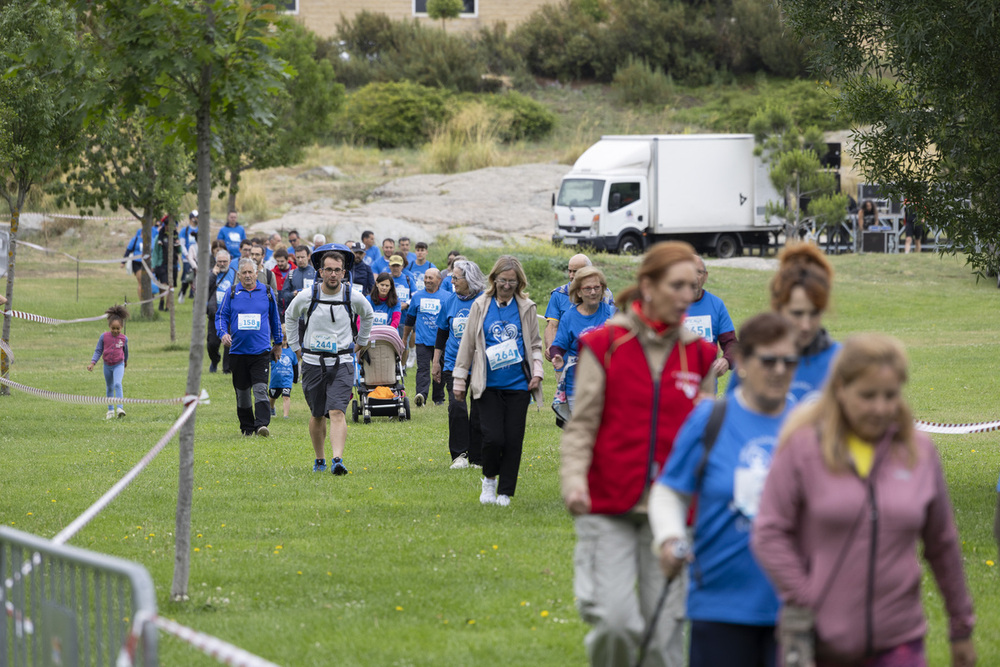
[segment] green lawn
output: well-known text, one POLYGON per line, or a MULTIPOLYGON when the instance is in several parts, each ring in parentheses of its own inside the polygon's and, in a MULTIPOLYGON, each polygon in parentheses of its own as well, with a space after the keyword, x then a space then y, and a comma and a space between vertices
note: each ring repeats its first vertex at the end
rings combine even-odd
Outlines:
MULTIPOLYGON (((306 407, 296 387, 290 420, 275 419, 271 439, 243 439, 238 432, 230 376, 204 374, 203 383, 213 401, 197 412, 191 601, 185 604, 169 603, 177 475, 175 442, 107 509, 70 543, 137 561, 152 573, 162 614, 285 665, 488 665, 583 664, 585 628, 573 606, 572 567, 573 529, 558 494, 558 432, 550 409, 530 410, 519 490, 509 509, 478 504, 479 478, 475 470, 450 471, 444 407, 415 408, 413 421, 350 425, 345 459, 352 473, 344 478, 312 473, 306 407)), ((826 323, 837 339, 856 331, 877 330, 900 336, 912 356, 912 376, 907 395, 919 419, 950 422, 988 421, 998 417, 994 374, 1000 351, 996 287, 975 281, 958 258, 869 255, 831 258, 837 271, 834 301, 826 323)), ((16 392, 0 401, 0 521, 47 538, 53 536, 126 472, 162 435, 181 411, 174 406, 129 406, 126 420, 104 422, 104 407, 54 403, 16 392)), ((1000 457, 992 434, 936 437, 950 483, 980 625, 976 635, 981 665, 1000 664, 996 552, 990 529, 1000 457)), ((75 394, 104 395, 103 374, 85 370, 104 323, 50 326, 14 320, 11 343, 17 358, 10 378, 31 386, 75 394)), ((119 270, 84 268, 76 302, 73 264, 44 267, 37 256, 24 251, 18 264, 17 309, 59 318, 93 316, 135 291, 132 278, 119 270)), ((178 306, 178 345, 170 347, 166 320, 128 323, 131 357, 124 384, 128 396, 162 398, 184 394, 191 302, 178 306)), ((709 289, 724 298, 736 323, 766 307, 769 273, 710 266, 709 289)), ((541 278, 532 293, 542 302, 568 253, 540 246, 518 249, 541 278)), ((947 664, 946 630, 938 593, 930 582, 924 592, 930 623, 930 664, 947 664)), ((162 665, 216 665, 174 639, 161 638, 162 665)), ((632 270, 629 258, 601 258, 615 290, 625 285, 632 270)), ((493 256, 481 250, 474 256, 487 267, 493 256)))

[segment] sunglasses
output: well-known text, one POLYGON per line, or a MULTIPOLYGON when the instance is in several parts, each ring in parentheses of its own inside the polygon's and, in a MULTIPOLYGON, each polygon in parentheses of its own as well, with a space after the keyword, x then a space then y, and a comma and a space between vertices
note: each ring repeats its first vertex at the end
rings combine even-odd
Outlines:
POLYGON ((771 370, 775 369, 779 361, 782 362, 786 369, 796 368, 799 362, 799 357, 795 356, 758 355, 753 355, 765 369, 771 370))

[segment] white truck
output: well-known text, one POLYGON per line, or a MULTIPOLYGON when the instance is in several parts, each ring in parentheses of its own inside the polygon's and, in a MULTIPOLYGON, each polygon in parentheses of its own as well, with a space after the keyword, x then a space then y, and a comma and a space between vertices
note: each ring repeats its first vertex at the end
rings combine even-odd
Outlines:
POLYGON ((558 194, 553 196, 555 227, 553 242, 568 245, 583 245, 610 252, 640 253, 651 244, 663 240, 685 240, 701 252, 710 252, 724 258, 740 255, 745 246, 753 245, 764 249, 784 229, 781 219, 765 220, 766 202, 782 200, 768 177, 766 165, 754 153, 754 135, 719 134, 715 135, 650 135, 606 136, 585 151, 562 180, 558 194))

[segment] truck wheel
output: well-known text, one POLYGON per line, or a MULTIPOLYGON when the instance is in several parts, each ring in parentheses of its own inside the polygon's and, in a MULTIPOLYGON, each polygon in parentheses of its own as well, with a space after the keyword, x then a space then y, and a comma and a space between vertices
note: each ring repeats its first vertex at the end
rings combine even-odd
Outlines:
POLYGON ((637 235, 629 233, 624 235, 621 240, 618 248, 619 254, 636 255, 641 254, 643 250, 641 240, 637 235))
POLYGON ((719 236, 715 246, 715 253, 718 258, 723 259, 731 258, 741 254, 741 248, 739 243, 735 236, 728 234, 724 234, 719 236))

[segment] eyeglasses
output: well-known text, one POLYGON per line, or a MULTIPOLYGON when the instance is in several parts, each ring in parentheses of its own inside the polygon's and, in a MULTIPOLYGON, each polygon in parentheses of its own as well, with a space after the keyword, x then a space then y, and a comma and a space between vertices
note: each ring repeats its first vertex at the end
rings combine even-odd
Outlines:
POLYGON ((505 287, 509 288, 510 287, 515 287, 519 284, 517 279, 512 280, 498 279, 495 281, 496 285, 505 287))
POLYGON ((602 286, 592 286, 590 287, 580 287, 580 291, 584 293, 589 293, 591 294, 603 292, 605 288, 602 286))
POLYGON ((344 268, 331 268, 325 267, 321 269, 321 273, 328 274, 340 274, 344 272, 344 268))
POLYGON ((782 362, 786 370, 796 368, 799 362, 799 357, 795 356, 758 355, 753 355, 765 369, 772 370, 776 368, 779 361, 782 362))

